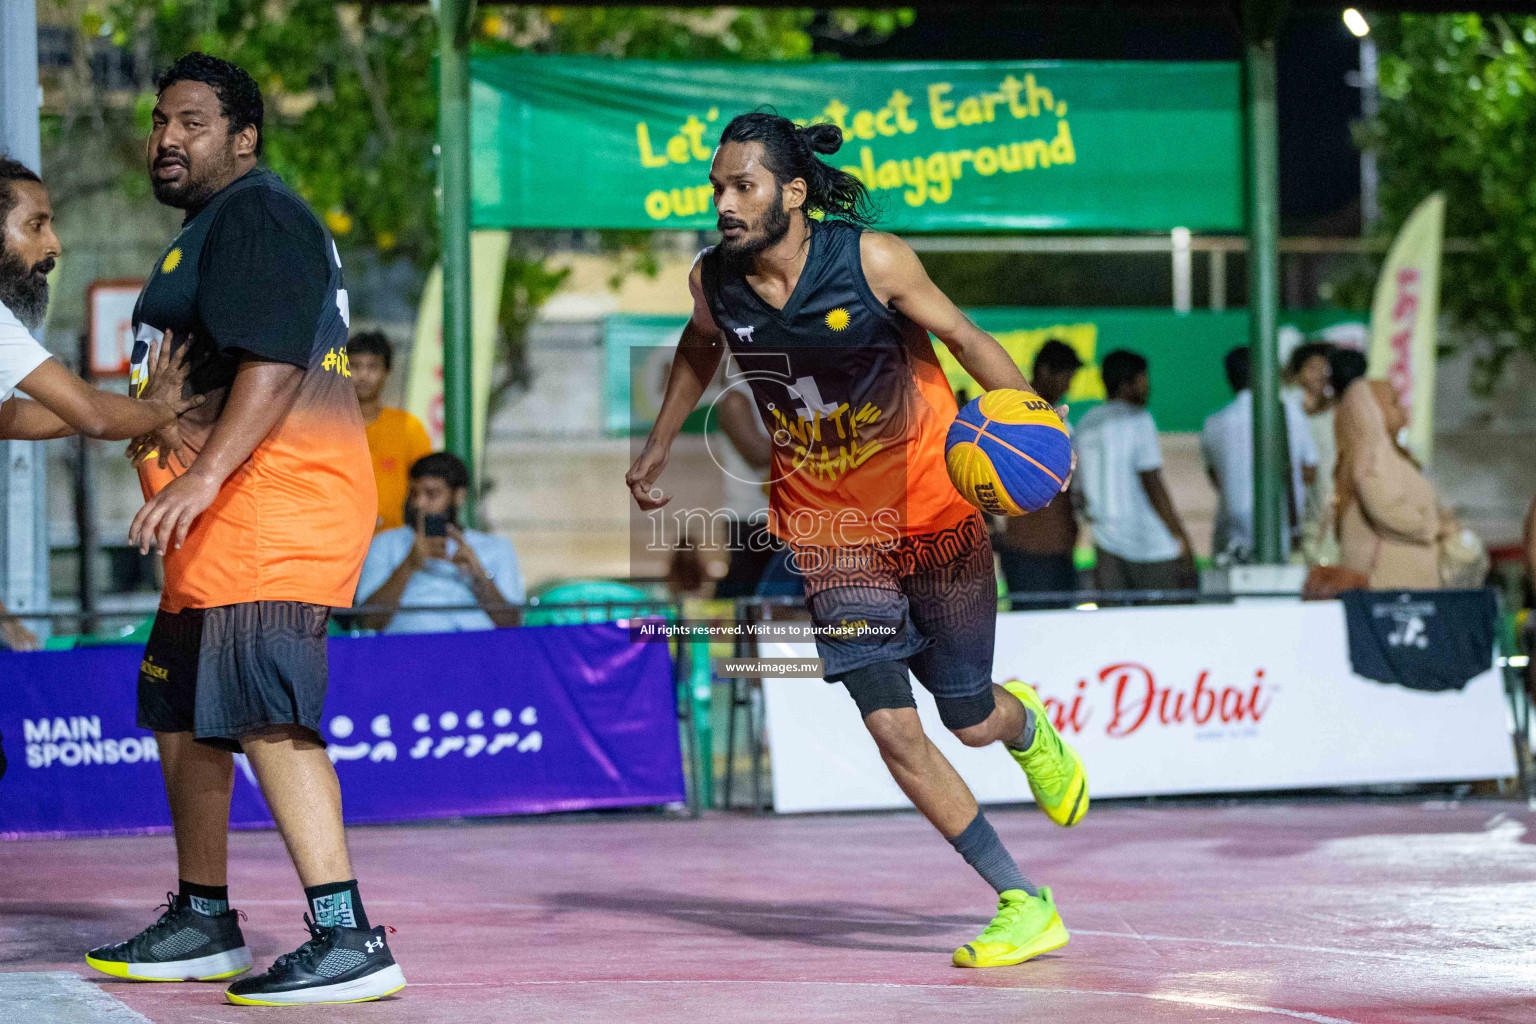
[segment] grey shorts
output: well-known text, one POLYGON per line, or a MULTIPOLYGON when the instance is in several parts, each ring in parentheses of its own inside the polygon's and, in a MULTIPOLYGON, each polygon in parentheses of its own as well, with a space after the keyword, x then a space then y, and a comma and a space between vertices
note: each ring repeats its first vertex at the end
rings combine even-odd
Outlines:
POLYGON ((324 699, 328 685, 327 634, 329 607, 298 602, 268 601, 157 613, 139 672, 137 725, 156 732, 192 732, 198 741, 223 750, 240 751, 239 737, 272 725, 299 724, 319 735, 324 699))
POLYGON ((812 621, 823 628, 861 622, 893 629, 890 636, 846 639, 820 635, 816 643, 829 681, 842 681, 854 670, 886 662, 904 662, 942 707, 966 704, 976 707, 984 719, 992 707, 992 673, 998 594, 989 536, 980 513, 972 514, 950 529, 902 538, 894 547, 794 549, 804 575, 812 621))

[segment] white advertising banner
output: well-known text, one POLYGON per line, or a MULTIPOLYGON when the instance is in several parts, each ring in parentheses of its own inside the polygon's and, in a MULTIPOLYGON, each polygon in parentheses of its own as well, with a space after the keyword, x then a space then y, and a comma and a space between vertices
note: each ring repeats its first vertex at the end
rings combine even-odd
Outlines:
MULTIPOLYGON (((1209 607, 1183 607, 999 614, 994 680, 1020 680, 1038 688, 1058 728, 1085 760, 1093 797, 1161 795, 1509 777, 1516 773, 1502 679, 1493 665, 1458 691, 1424 692, 1365 679, 1351 672, 1343 608, 1337 601, 1209 607)), ((908 803, 887 773, 844 688, 814 679, 763 680, 775 811, 794 812, 901 807, 908 803)), ((968 749, 943 728, 931 697, 914 682, 924 729, 985 804, 1030 800, 1023 774, 1001 746, 968 749)), ((811 645, 763 644, 763 657, 814 657, 811 645)))

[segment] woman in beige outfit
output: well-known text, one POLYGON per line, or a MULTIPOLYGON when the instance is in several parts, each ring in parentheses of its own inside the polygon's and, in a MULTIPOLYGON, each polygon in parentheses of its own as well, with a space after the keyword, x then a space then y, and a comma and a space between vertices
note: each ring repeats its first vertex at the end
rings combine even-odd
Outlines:
POLYGON ((1335 479, 1341 566, 1368 576, 1370 589, 1434 589, 1440 587, 1437 540, 1441 530, 1441 517, 1434 489, 1408 454, 1396 445, 1394 438, 1408 420, 1392 387, 1385 382, 1360 379, 1349 386, 1338 407, 1335 423, 1338 455, 1335 479))

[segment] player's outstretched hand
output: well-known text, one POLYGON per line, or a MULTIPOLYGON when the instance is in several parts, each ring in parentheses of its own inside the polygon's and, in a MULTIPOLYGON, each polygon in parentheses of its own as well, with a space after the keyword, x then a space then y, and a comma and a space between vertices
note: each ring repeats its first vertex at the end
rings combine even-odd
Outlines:
POLYGON ((668 453, 664 446, 648 444, 626 474, 626 482, 641 511, 649 511, 663 507, 672 499, 654 484, 667 463, 668 453))
POLYGON ((189 472, 176 478, 144 504, 133 519, 129 533, 130 544, 139 548, 141 554, 147 554, 152 545, 163 554, 181 547, 195 519, 210 506, 218 493, 218 485, 195 473, 189 472))
MULTIPOLYGON (((1078 463, 1075 445, 1071 448, 1069 472, 1060 489, 1062 493, 1068 491, 1078 463)), ((1066 425, 1069 410, 1069 406, 1064 404, 1054 408, 1062 423, 1066 425)))
POLYGON ((135 462, 157 451, 159 468, 166 469, 173 453, 183 467, 190 467, 196 456, 187 443, 180 426, 180 416, 204 404, 205 395, 183 396, 188 369, 189 345, 184 345, 179 352, 173 354, 174 335, 167 331, 164 337, 150 354, 147 363, 148 376, 139 394, 140 400, 163 402, 177 416, 154 431, 130 440, 126 452, 129 459, 135 462))
POLYGON ((147 455, 154 447, 154 440, 152 434, 143 434, 130 439, 127 443, 125 449, 125 456, 132 462, 137 463, 141 457, 147 455))
POLYGON ((185 384, 188 373, 188 355, 191 345, 183 345, 179 352, 173 353, 174 336, 167 331, 149 355, 146 366, 148 375, 138 397, 145 401, 163 401, 179 416, 202 405, 205 399, 202 395, 184 396, 185 384))
POLYGON ((168 468, 170 458, 174 454, 183 469, 190 467, 196 458, 196 451, 186 442, 180 419, 171 421, 155 431, 130 439, 125 448, 125 454, 130 462, 137 464, 143 460, 154 456, 160 469, 168 468))

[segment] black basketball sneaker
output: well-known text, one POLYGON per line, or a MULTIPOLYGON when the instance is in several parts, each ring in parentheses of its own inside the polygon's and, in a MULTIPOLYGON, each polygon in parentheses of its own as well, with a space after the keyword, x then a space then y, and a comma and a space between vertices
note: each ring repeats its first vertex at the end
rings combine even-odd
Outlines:
POLYGON ((304 919, 312 938, 293 952, 278 957, 266 973, 237 981, 225 993, 229 1003, 248 1005, 281 1005, 326 1004, 369 1001, 393 994, 406 986, 404 975, 392 956, 386 941, 386 927, 381 925, 368 930, 338 926, 319 927, 306 914, 304 919))
POLYGON ((226 979, 248 970, 253 963, 238 924, 239 911, 231 910, 215 915, 200 914, 191 908, 190 903, 173 893, 168 893, 164 912, 156 922, 129 940, 91 950, 86 957, 88 965, 110 976, 147 981, 204 981, 226 979))

